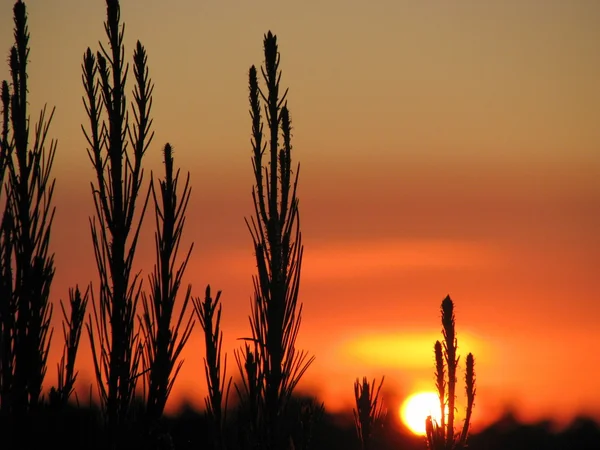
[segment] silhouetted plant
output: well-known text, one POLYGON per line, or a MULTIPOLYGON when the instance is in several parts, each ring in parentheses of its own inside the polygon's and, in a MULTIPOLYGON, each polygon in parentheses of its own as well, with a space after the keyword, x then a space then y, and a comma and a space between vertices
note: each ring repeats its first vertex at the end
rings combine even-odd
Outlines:
POLYGON ((426 430, 428 447, 433 450, 457 450, 466 448, 476 390, 475 385, 474 358, 472 353, 467 354, 465 379, 467 403, 464 423, 461 431, 456 433, 454 428, 456 405, 456 373, 459 361, 457 354, 458 347, 455 328, 454 304, 448 295, 442 302, 441 311, 444 342, 436 341, 434 349, 436 364, 436 386, 440 401, 440 423, 438 423, 429 416, 426 420, 426 430))
POLYGON ((3 191, 4 189, 4 180, 8 163, 8 160, 11 156, 12 148, 9 144, 10 111, 10 105, 11 97, 8 82, 4 79, 1 84, 0 94, 0 98, 2 105, 2 130, 0 138, 0 186, 3 191))
POLYGON ((184 360, 177 360, 189 337, 193 327, 192 317, 185 319, 192 286, 188 286, 183 299, 182 308, 176 323, 172 324, 173 311, 183 276, 192 251, 192 244, 179 267, 175 266, 180 242, 185 222, 185 215, 191 192, 189 185, 189 173, 178 199, 179 170, 174 173, 172 147, 166 143, 164 150, 165 179, 159 181, 160 198, 157 194, 153 179, 151 183, 151 190, 155 208, 156 222, 155 242, 157 262, 149 278, 150 288, 150 296, 142 295, 143 314, 141 320, 145 343, 144 361, 147 389, 146 398, 148 419, 153 422, 162 416, 168 397, 184 360))
POLYGON ((91 286, 88 286, 82 298, 78 285, 74 289, 70 289, 69 294, 70 316, 66 311, 63 301, 60 302, 63 315, 63 335, 65 343, 64 349, 58 367, 58 385, 56 389, 52 388, 50 401, 54 404, 65 406, 73 392, 74 386, 77 376, 75 369, 75 364, 89 296, 91 286))
POLYGON ((221 355, 223 336, 220 326, 222 308, 220 302, 221 291, 218 291, 214 299, 211 295, 210 285, 206 287, 204 302, 199 298, 193 298, 194 309, 204 331, 206 352, 204 360, 205 374, 208 387, 208 394, 205 400, 207 416, 211 424, 213 447, 217 450, 225 449, 224 429, 230 386, 232 381, 231 376, 226 383, 227 365, 227 356, 224 356, 223 366, 221 366, 222 359, 221 355))
POLYGON ((375 378, 370 384, 366 377, 363 377, 362 384, 358 378, 354 385, 354 392, 356 405, 356 409, 353 409, 355 427, 363 450, 368 450, 372 448, 371 443, 374 429, 378 426, 381 426, 385 417, 385 411, 380 396, 380 392, 385 378, 383 376, 376 390, 375 378))
POLYGON ((312 396, 307 398, 302 398, 295 402, 297 406, 297 410, 295 415, 296 419, 296 429, 293 440, 293 446, 294 450, 308 450, 313 448, 315 430, 322 420, 325 410, 323 402, 319 402, 312 396))
MULTIPOLYGON (((259 433, 258 441, 262 448, 273 450, 285 448, 288 444, 289 434, 284 428, 289 425, 286 413, 288 401, 296 385, 313 360, 304 352, 297 351, 295 345, 301 321, 302 304, 298 305, 298 296, 303 248, 301 240, 296 192, 299 164, 294 178, 292 172, 291 122, 286 100, 287 91, 280 96, 280 84, 279 55, 276 36, 269 32, 264 37, 265 66, 261 69, 267 88, 266 94, 259 88, 256 69, 253 65, 249 71, 249 95, 252 126, 253 165, 255 180, 253 191, 255 215, 247 224, 252 236, 258 269, 258 273, 254 278, 254 298, 250 320, 253 340, 256 344, 254 352, 246 351, 246 355, 255 358, 260 375, 255 381, 260 381, 258 393, 260 400, 256 404, 254 414, 258 419, 259 433), (269 132, 266 141, 263 145, 263 122, 261 116, 261 97, 265 104, 265 111, 269 132), (268 147, 269 166, 263 164, 263 156, 268 147)), ((247 370, 241 370, 243 376, 247 376, 247 370)))
POLYGON ((95 372, 101 401, 109 429, 109 437, 114 445, 117 429, 127 421, 137 382, 142 342, 135 328, 135 319, 142 281, 139 274, 131 274, 137 242, 149 195, 146 195, 136 222, 136 207, 143 180, 142 159, 152 139, 150 114, 153 86, 148 75, 146 50, 138 40, 133 56, 135 85, 132 106, 134 124, 129 123, 125 90, 128 68, 124 63, 123 28, 120 23, 120 8, 118 0, 107 0, 107 17, 105 28, 109 43, 108 50, 101 45, 96 57, 88 47, 83 60, 83 82, 85 90, 84 103, 90 122, 88 131, 82 126, 88 145, 88 154, 96 173, 96 182, 91 184, 96 215, 90 222, 93 244, 100 282, 99 298, 97 302, 92 295, 93 316, 88 319, 87 328, 91 343, 95 372))
POLYGON ((0 270, 1 277, 0 320, 0 398, 2 410, 20 413, 36 408, 42 399, 41 395, 52 331, 50 325, 52 306, 49 302, 50 287, 54 276, 54 266, 53 255, 49 254, 50 235, 55 209, 51 206, 54 189, 54 180, 49 179, 57 145, 53 139, 47 149, 46 142, 54 108, 46 121, 46 108, 42 109, 33 133, 33 141, 30 148, 30 132, 27 106, 28 102, 27 68, 29 53, 29 36, 26 7, 22 1, 16 1, 13 8, 15 45, 10 50, 9 62, 12 90, 6 82, 2 83, 2 132, 0 158, 0 182, 5 183, 5 209, 2 216, 0 270), (8 180, 3 179, 8 169, 8 180))
MULTIPOLYGON (((14 376, 14 344, 13 337, 16 332, 15 324, 16 316, 16 299, 13 293, 13 276, 12 265, 13 243, 13 229, 14 225, 8 198, 2 198, 4 206, 0 231, 0 357, 0 411, 9 412, 13 392, 11 388, 14 376)), ((3 80, 1 93, 2 107, 2 137, 0 141, 0 194, 4 193, 5 189, 4 182, 8 159, 12 157, 12 146, 9 146, 10 102, 10 93, 8 83, 3 80)))
POLYGON ((238 368, 241 374, 241 380, 239 384, 235 382, 235 387, 239 401, 237 420, 237 426, 239 434, 239 442, 242 449, 257 449, 263 440, 263 435, 264 429, 259 428, 262 421, 260 417, 264 410, 262 392, 264 375, 261 371, 256 356, 258 353, 258 344, 255 340, 252 348, 247 342, 242 350, 236 350, 234 354, 238 368))

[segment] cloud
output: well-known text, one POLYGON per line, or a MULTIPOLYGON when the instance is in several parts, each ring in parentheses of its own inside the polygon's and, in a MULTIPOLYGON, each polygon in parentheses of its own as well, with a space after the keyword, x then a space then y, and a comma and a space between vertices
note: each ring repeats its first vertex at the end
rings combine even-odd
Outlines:
POLYGON ((408 270, 473 269, 495 266, 502 260, 500 252, 489 245, 476 242, 464 242, 452 240, 375 240, 349 243, 330 243, 323 245, 312 245, 311 250, 306 250, 303 268, 303 280, 335 280, 367 276, 388 275, 408 270))
MULTIPOLYGON (((351 279, 359 277, 376 277, 380 275, 392 275, 406 270, 421 271, 445 269, 451 270, 468 269, 498 268, 505 260, 503 253, 497 248, 487 243, 452 240, 373 240, 342 242, 311 242, 305 245, 302 276, 302 281, 329 281, 351 279)), ((250 250, 236 251, 215 257, 221 261, 214 263, 231 273, 248 275, 254 273, 256 263, 250 250)))

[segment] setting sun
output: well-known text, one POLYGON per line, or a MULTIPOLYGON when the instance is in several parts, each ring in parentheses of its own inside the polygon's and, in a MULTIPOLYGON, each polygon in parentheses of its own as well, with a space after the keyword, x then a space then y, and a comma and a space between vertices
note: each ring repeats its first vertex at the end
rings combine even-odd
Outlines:
POLYGON ((434 420, 440 422, 440 407, 438 395, 434 392, 419 392, 408 397, 401 406, 400 414, 403 422, 413 433, 420 435, 425 435, 426 431, 425 424, 427 416, 431 415, 434 420))

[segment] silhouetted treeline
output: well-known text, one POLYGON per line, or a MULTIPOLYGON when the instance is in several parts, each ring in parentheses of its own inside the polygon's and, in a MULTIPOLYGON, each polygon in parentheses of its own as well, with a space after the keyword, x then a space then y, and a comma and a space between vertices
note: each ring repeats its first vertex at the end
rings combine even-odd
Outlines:
MULTIPOLYGON (((548 421, 531 424, 520 423, 512 414, 508 413, 480 432, 472 433, 469 440, 469 449, 476 450, 597 450, 600 444, 600 424, 589 418, 579 416, 566 427, 558 430, 548 421)), ((27 440, 6 448, 37 448, 88 449, 92 450, 105 448, 101 425, 96 419, 98 412, 87 407, 72 407, 59 413, 50 408, 40 411, 26 436, 27 440)), ((164 431, 169 433, 173 448, 184 450, 210 448, 212 444, 210 437, 211 422, 207 415, 190 407, 184 407, 175 415, 165 416, 164 431)), ((311 448, 317 450, 330 450, 334 449, 359 450, 361 444, 357 437, 351 413, 335 414, 325 412, 312 431, 311 448)), ((395 415, 389 414, 372 447, 381 450, 425 450, 427 446, 425 437, 415 436, 402 426, 395 415)), ((224 434, 230 449, 239 449, 239 428, 232 422, 224 434)), ((296 397, 291 401, 291 408, 301 408, 304 399, 296 397)), ((9 437, 11 430, 2 429, 4 438, 9 437)), ((300 424, 294 432, 301 435, 302 431, 300 424)))

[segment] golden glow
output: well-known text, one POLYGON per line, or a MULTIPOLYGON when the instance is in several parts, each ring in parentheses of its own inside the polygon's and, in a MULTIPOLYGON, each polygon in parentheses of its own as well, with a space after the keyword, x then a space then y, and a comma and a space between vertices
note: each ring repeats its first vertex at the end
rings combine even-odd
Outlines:
POLYGON ((426 431, 425 425, 427 417, 431 415, 433 419, 439 423, 441 418, 440 411, 440 405, 438 395, 434 392, 421 392, 413 394, 406 399, 402 405, 400 412, 401 418, 404 424, 414 433, 420 435, 425 435, 426 431))
MULTIPOLYGON (((432 368, 432 360, 433 344, 439 337, 435 332, 427 333, 406 332, 404 333, 366 333, 350 340, 345 347, 347 358, 351 361, 359 360, 364 365, 375 367, 387 366, 408 369, 432 368)), ((471 352, 486 359, 490 353, 494 351, 489 344, 481 340, 477 337, 467 332, 463 332, 459 334, 461 350, 466 353, 471 352)))

